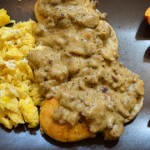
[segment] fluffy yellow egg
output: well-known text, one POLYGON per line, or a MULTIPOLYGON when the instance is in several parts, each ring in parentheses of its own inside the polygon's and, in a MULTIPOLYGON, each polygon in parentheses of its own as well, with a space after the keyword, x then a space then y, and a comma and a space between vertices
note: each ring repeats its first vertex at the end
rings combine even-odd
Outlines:
MULTIPOLYGON (((18 126, 20 124, 28 123, 28 128, 32 128, 36 127, 39 123, 39 117, 38 110, 37 106, 40 105, 43 99, 41 97, 38 92, 38 87, 35 83, 31 83, 34 77, 32 70, 29 65, 26 57, 30 50, 34 50, 35 46, 35 40, 32 34, 32 30, 36 24, 34 21, 30 20, 26 22, 21 22, 16 24, 12 27, 1 27, 0 30, 0 86, 0 123, 4 125, 6 128, 11 129, 18 126)), ((5 24, 9 20, 6 16, 5 24)), ((2 14, 0 13, 0 19, 2 14)), ((1 26, 1 21, 0 24, 1 26)))
POLYGON ((7 15, 7 11, 4 9, 0 9, 0 27, 2 27, 10 23, 10 16, 7 15))

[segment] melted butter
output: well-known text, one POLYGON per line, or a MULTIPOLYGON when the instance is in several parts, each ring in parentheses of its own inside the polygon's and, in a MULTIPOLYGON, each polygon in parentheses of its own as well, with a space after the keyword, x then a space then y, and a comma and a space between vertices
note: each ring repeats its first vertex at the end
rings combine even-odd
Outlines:
POLYGON ((39 4, 38 13, 44 17, 43 21, 39 22, 34 32, 35 34, 37 44, 43 45, 40 50, 31 51, 28 57, 29 63, 33 69, 37 82, 39 83, 40 91, 46 98, 55 98, 59 100, 60 105, 53 115, 53 117, 59 124, 69 123, 74 126, 83 117, 91 132, 103 132, 106 139, 113 139, 117 138, 122 134, 124 127, 124 123, 129 120, 133 119, 140 109, 141 108, 142 98, 144 93, 143 82, 138 76, 130 71, 117 61, 118 53, 118 41, 115 33, 111 26, 104 20, 104 15, 95 9, 95 3, 88 0, 54 0, 49 1, 47 0, 39 0, 39 4), (135 107, 139 107, 137 112, 135 112, 135 107))

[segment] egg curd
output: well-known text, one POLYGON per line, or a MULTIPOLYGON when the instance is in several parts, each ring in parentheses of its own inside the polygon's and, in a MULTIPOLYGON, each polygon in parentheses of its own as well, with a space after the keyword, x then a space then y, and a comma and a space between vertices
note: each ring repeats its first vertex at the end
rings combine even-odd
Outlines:
MULTIPOLYGON (((38 110, 37 106, 41 104, 42 99, 38 92, 38 88, 36 83, 32 83, 33 77, 34 79, 33 73, 28 63, 26 56, 29 52, 29 51, 34 50, 35 46, 35 40, 32 34, 32 29, 36 24, 34 21, 30 20, 26 22, 21 22, 16 24, 12 27, 1 27, 0 30, 0 86, 0 123, 4 125, 6 128, 11 129, 18 126, 18 124, 22 124, 27 123, 29 128, 35 128, 39 123, 39 117, 38 110)), ((0 18, 0 22, 6 22, 2 19, 6 19, 9 17, 0 18)))
POLYGON ((8 15, 6 10, 4 9, 0 9, 0 27, 2 27, 10 23, 11 19, 10 21, 10 16, 8 15))

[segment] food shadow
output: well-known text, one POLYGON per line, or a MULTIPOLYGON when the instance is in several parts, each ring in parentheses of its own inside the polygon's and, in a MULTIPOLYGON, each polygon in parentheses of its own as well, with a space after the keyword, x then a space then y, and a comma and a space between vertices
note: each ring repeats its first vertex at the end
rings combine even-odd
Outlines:
POLYGON ((150 119, 147 124, 147 127, 150 128, 150 119))
POLYGON ((149 26, 145 18, 143 18, 143 19, 139 26, 135 37, 137 41, 138 40, 150 40, 150 24, 149 26))
POLYGON ((101 133, 98 133, 96 137, 94 138, 85 139, 80 141, 70 143, 66 142, 68 143, 59 142, 53 139, 46 135, 47 134, 42 135, 45 140, 51 144, 57 146, 59 148, 72 149, 74 146, 74 148, 77 147, 81 147, 83 150, 87 148, 85 147, 92 147, 90 148, 96 147, 102 145, 107 148, 112 148, 116 146, 119 141, 119 139, 112 141, 105 141, 104 138, 101 133))
POLYGON ((145 62, 150 63, 150 45, 145 52, 143 60, 145 62))
POLYGON ((27 132, 32 135, 36 135, 39 130, 39 126, 35 128, 28 128, 28 125, 26 124, 21 124, 23 125, 19 124, 16 129, 14 126, 13 129, 14 130, 12 130, 5 128, 1 123, 0 128, 0 129, 6 132, 6 133, 10 133, 13 132, 17 134, 24 132, 27 132))

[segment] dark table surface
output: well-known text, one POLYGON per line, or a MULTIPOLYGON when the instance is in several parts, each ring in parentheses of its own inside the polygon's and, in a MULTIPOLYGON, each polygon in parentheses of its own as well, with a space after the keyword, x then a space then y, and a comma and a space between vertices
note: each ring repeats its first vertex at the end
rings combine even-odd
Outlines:
MULTIPOLYGON (((7 130, 2 126, 0 126, 0 149, 6 150, 10 149, 21 150, 28 149, 35 150, 33 149, 40 150, 38 149, 44 150, 49 149, 53 150, 64 149, 95 149, 108 149, 123 150, 121 149, 130 150, 141 150, 150 149, 150 85, 150 26, 148 26, 144 18, 144 13, 146 9, 150 6, 150 0, 99 0, 99 5, 98 9, 102 12, 108 12, 108 22, 112 25, 115 30, 119 40, 119 60, 124 63, 125 66, 134 72, 140 75, 145 82, 145 98, 143 107, 139 114, 135 119, 135 120, 125 126, 125 130, 122 136, 116 141, 110 142, 104 141, 102 135, 98 135, 96 138, 84 140, 79 142, 73 143, 60 143, 55 141, 47 136, 42 136, 40 132, 39 128, 33 129, 29 129, 25 126, 19 126, 18 128, 11 131, 7 130)), ((18 0, 0 0, 0 8, 6 8, 12 19, 19 21, 24 21, 34 17, 33 7, 36 0, 23 0, 19 2, 18 0)))

